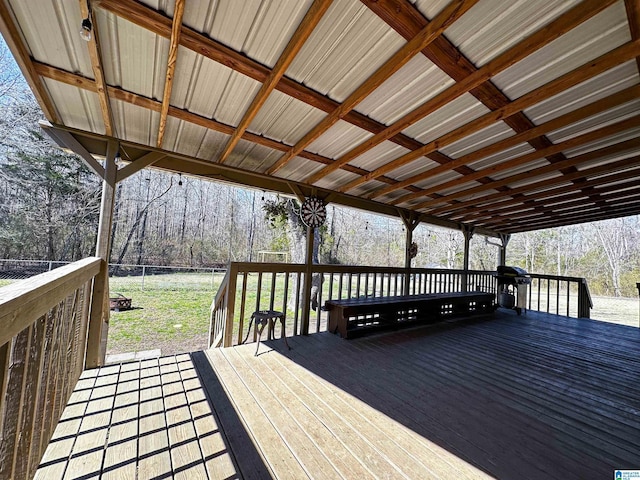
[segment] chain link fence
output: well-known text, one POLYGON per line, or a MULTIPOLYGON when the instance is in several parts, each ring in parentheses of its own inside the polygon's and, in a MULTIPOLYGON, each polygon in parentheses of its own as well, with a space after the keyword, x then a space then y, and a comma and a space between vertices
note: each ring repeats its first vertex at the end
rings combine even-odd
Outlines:
MULTIPOLYGON (((119 290, 134 291, 157 290, 175 290, 216 291, 226 271, 224 268, 182 267, 146 265, 117 264, 110 264, 110 291, 117 294, 119 290)), ((28 260, 0 259, 0 287, 9 284, 14 281, 28 278, 54 269, 72 262, 28 260)))

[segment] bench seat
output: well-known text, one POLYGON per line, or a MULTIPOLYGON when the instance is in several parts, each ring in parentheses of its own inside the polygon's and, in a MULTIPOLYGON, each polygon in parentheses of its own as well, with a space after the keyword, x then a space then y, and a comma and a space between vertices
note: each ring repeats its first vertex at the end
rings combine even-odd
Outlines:
POLYGON ((495 295, 491 293, 476 291, 470 292, 455 292, 383 297, 367 297, 325 301, 325 308, 329 313, 328 330, 334 333, 338 331, 343 338, 350 338, 371 331, 396 328, 423 323, 425 324, 439 322, 451 317, 464 316, 475 314, 489 313, 495 311, 495 295))

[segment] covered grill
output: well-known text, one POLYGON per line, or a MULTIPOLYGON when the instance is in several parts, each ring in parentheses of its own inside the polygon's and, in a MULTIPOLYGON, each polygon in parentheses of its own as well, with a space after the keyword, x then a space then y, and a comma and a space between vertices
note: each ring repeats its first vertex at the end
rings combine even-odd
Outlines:
POLYGON ((502 265, 497 267, 497 286, 498 296, 497 294, 498 305, 502 307, 516 310, 517 314, 520 315, 523 309, 526 310, 526 306, 528 286, 531 282, 531 279, 526 271, 520 267, 502 265))

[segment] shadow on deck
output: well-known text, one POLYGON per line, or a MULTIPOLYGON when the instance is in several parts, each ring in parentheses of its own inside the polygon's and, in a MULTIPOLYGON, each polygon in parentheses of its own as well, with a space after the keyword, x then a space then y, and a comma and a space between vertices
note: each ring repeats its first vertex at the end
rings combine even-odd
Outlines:
POLYGON ((494 318, 408 330, 347 341, 327 333, 289 339, 294 349, 286 352, 280 339, 262 345, 259 357, 253 357, 255 346, 250 345, 107 367, 84 373, 38 471, 45 478, 97 478, 101 472, 104 478, 265 478, 482 478, 580 479, 611 478, 615 469, 640 469, 640 329, 531 312, 518 318, 513 312, 498 311, 494 318))

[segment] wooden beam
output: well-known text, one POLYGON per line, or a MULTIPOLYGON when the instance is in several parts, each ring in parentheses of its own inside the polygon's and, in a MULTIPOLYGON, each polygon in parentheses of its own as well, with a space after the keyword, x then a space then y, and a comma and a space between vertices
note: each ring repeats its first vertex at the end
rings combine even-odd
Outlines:
MULTIPOLYGON (((484 176, 488 176, 526 164, 561 151, 583 145, 589 142, 603 138, 640 126, 640 115, 633 117, 599 129, 583 134, 553 145, 545 149, 532 152, 473 173, 462 178, 458 178, 423 190, 425 195, 465 184, 484 176)), ((453 200, 461 197, 468 196, 467 190, 460 191, 436 198, 422 203, 413 207, 417 209, 427 208, 433 205, 453 200)), ((485 190, 496 188, 492 182, 475 187, 485 190)))
MULTIPOLYGON (((341 192, 346 192, 368 181, 375 179, 434 151, 489 126, 494 123, 524 110, 610 69, 631 59, 640 54, 640 42, 636 41, 626 44, 568 73, 530 92, 502 107, 486 114, 442 136, 437 139, 394 160, 374 170, 370 174, 349 183, 340 188, 341 192)), ((429 170, 431 176, 464 164, 457 162, 448 162, 442 167, 434 167, 438 170, 429 170)), ((371 199, 384 193, 373 192, 371 199)))
MULTIPOLYGON (((640 40, 640 0, 625 0, 625 5, 628 21, 630 31, 632 40, 640 40)), ((636 58, 636 63, 640 73, 640 53, 636 58)))
POLYGON ((276 87, 291 63, 328 9, 333 0, 315 0, 309 9, 285 48, 274 67, 268 75, 228 142, 218 161, 223 164, 227 159, 252 121, 271 93, 276 87))
MULTIPOLYGON (((540 198, 546 196, 551 197, 558 193, 549 190, 553 185, 564 184, 565 191, 575 191, 576 187, 572 185, 566 185, 568 181, 596 175, 601 176, 600 181, 609 182, 607 175, 615 171, 627 169, 636 165, 636 159, 631 152, 628 157, 618 161, 580 170, 573 173, 546 179, 538 182, 511 189, 506 195, 503 191, 488 195, 477 196, 482 186, 477 187, 473 192, 468 191, 471 199, 461 202, 432 209, 429 213, 433 215, 438 215, 468 209, 473 206, 475 211, 482 208, 496 208, 495 200, 503 200, 499 205, 521 205, 526 198, 540 198), (539 194, 530 194, 525 197, 514 197, 523 194, 539 190, 544 190, 539 194), (505 200, 505 196, 512 196, 505 200)), ((622 143, 577 156, 566 161, 576 166, 611 155, 622 154, 626 151, 634 152, 636 148, 640 147, 640 139, 634 139, 622 143)), ((533 178, 557 170, 557 165, 546 165, 500 180, 496 184, 510 183, 533 178)))
MULTIPOLYGON (((36 71, 43 76, 66 84, 76 86, 91 91, 95 91, 96 85, 91 79, 44 64, 34 61, 36 71)), ((168 115, 181 120, 229 135, 235 131, 233 127, 179 108, 170 106, 168 111, 168 115)), ((160 113, 162 107, 161 103, 156 100, 133 93, 116 87, 108 86, 109 95, 112 99, 149 109, 160 113)), ((242 136, 244 140, 281 151, 285 152, 292 146, 246 131, 242 136)), ((327 165, 331 163, 332 159, 311 152, 303 151, 298 155, 303 158, 327 165)), ((369 172, 356 166, 347 165, 344 170, 360 175, 365 175, 369 172)), ((397 181, 385 176, 379 177, 379 181, 387 183, 393 183, 397 181)), ((448 161, 444 158, 442 162, 448 161)))
POLYGON ((13 15, 10 11, 7 2, 2 1, 0 4, 0 32, 12 53, 14 58, 48 121, 55 123, 61 123, 59 115, 54 105, 44 84, 35 70, 32 59, 27 48, 23 43, 21 35, 14 21, 13 15))
POLYGON ((116 181, 117 169, 115 162, 115 157, 119 149, 118 141, 110 140, 107 145, 107 153, 105 161, 105 170, 106 174, 103 183, 102 197, 100 211, 100 218, 97 237, 96 256, 102 258, 100 270, 93 283, 85 365, 87 369, 94 368, 104 365, 106 353, 106 344, 108 332, 110 307, 109 302, 109 262, 111 231, 113 218, 114 198, 114 189, 116 181))
POLYGON ((159 152, 150 152, 142 157, 130 163, 117 171, 116 179, 116 183, 118 183, 141 170, 149 166, 166 157, 166 154, 159 152))
MULTIPOLYGON (((180 45, 238 72, 260 82, 264 83, 271 69, 262 65, 218 42, 183 25, 180 40, 180 45)), ((159 12, 133 0, 101 0, 97 6, 165 38, 170 38, 172 26, 171 20, 159 12)), ((327 113, 333 111, 341 105, 330 98, 286 77, 282 77, 276 86, 277 90, 311 106, 327 113)), ((351 111, 342 120, 375 134, 384 130, 386 126, 366 116, 355 111, 351 111)), ((411 150, 418 148, 423 144, 407 136, 400 133, 389 139, 393 142, 411 150)))
POLYGON ((69 149, 78 155, 91 170, 104 180, 105 176, 105 171, 101 164, 68 132, 63 130, 58 129, 48 122, 39 122, 40 127, 61 147, 69 149))
MULTIPOLYGON (((575 123, 584 119, 628 102, 640 96, 640 85, 634 86, 556 118, 529 130, 505 139, 457 158, 451 162, 451 167, 472 163, 537 137, 575 123)), ((381 189, 371 194, 368 198, 375 198, 394 190, 399 186, 404 187, 447 171, 446 165, 441 165, 433 168, 395 184, 381 189)), ((392 204, 397 205, 428 194, 429 190, 422 189, 394 200, 392 204)), ((551 146, 538 151, 550 151, 551 146)))
MULTIPOLYGON (((611 202, 615 201, 617 207, 640 199, 640 186, 635 186, 623 198, 617 197, 614 199, 606 197, 612 194, 604 189, 599 189, 589 197, 586 203, 583 194, 578 198, 574 200, 552 205, 548 205, 543 201, 538 201, 536 206, 530 206, 529 210, 517 213, 496 215, 488 216, 486 220, 478 223, 481 225, 502 228, 527 222, 536 221, 541 217, 545 220, 550 216, 557 213, 567 213, 572 212, 580 214, 587 208, 596 207, 601 210, 606 209, 611 206, 611 202)), ((612 191, 618 193, 620 189, 617 188, 612 191)))
POLYGON ((88 50, 95 81, 97 93, 101 110, 103 122, 105 127, 105 135, 112 137, 114 136, 114 126, 113 117, 102 66, 99 37, 97 26, 94 15, 87 8, 88 0, 79 0, 79 4, 82 18, 90 18, 92 25, 92 31, 91 40, 87 42, 88 50))
MULTIPOLYGON (((362 2, 401 35, 409 39, 428 21, 415 6, 407 0, 362 0, 362 2)), ((448 75, 456 81, 460 81, 477 70, 474 64, 470 61, 442 35, 438 39, 424 49, 423 54, 431 61, 448 75)), ((491 110, 499 109, 509 104, 510 99, 489 80, 468 92, 491 110)), ((501 120, 517 133, 525 132, 535 126, 521 111, 501 120)), ((552 144, 544 135, 540 137, 528 140, 529 145, 537 149, 545 148, 552 144)), ((548 158, 549 162, 559 161, 565 159, 561 153, 548 158)), ((459 173, 465 173, 456 168, 459 173)))
POLYGON ((306 147, 318 138, 332 126, 341 119, 408 62, 413 57, 433 41, 475 4, 478 0, 454 0, 445 7, 432 22, 427 25, 414 37, 400 49, 347 97, 343 103, 320 122, 299 141, 268 170, 268 174, 274 174, 306 147))
POLYGON ((462 95, 477 87, 489 79, 548 44, 587 20, 612 4, 616 0, 584 0, 582 3, 569 10, 545 27, 536 32, 486 64, 474 73, 442 92, 411 112, 407 114, 384 130, 347 152, 330 165, 307 177, 303 182, 311 184, 322 178, 396 134, 402 131, 433 112, 462 95))
POLYGON ((178 50, 182 26, 182 20, 185 4, 185 0, 176 0, 174 10, 170 40, 170 44, 168 56, 167 65, 161 110, 158 130, 157 147, 162 148, 167 118, 170 102, 175 70, 177 62, 178 50))
POLYGON ((590 223, 611 218, 618 218, 626 216, 637 215, 640 208, 640 202, 636 201, 622 206, 617 206, 613 205, 611 209, 604 211, 599 211, 595 208, 585 212, 578 214, 571 212, 564 214, 558 214, 553 217, 546 218, 544 221, 515 223, 513 225, 504 227, 509 231, 517 232, 552 228, 564 225, 568 223, 590 223))
MULTIPOLYGON (((472 214, 464 216, 464 220, 476 224, 481 220, 503 217, 508 218, 524 209, 532 208, 532 206, 551 205, 555 202, 568 201, 572 199, 580 199, 584 201, 585 197, 589 198, 593 195, 599 195, 622 190, 632 187, 636 187, 637 181, 634 181, 640 173, 640 162, 637 156, 631 159, 623 161, 628 167, 624 170, 618 173, 586 179, 581 184, 583 189, 589 189, 588 194, 582 191, 576 192, 575 187, 565 185, 555 188, 549 188, 544 191, 521 196, 519 203, 501 202, 491 205, 480 207, 472 214), (630 162, 635 162, 635 166, 629 167, 630 162)), ((492 222, 482 222, 486 225, 492 222)))

